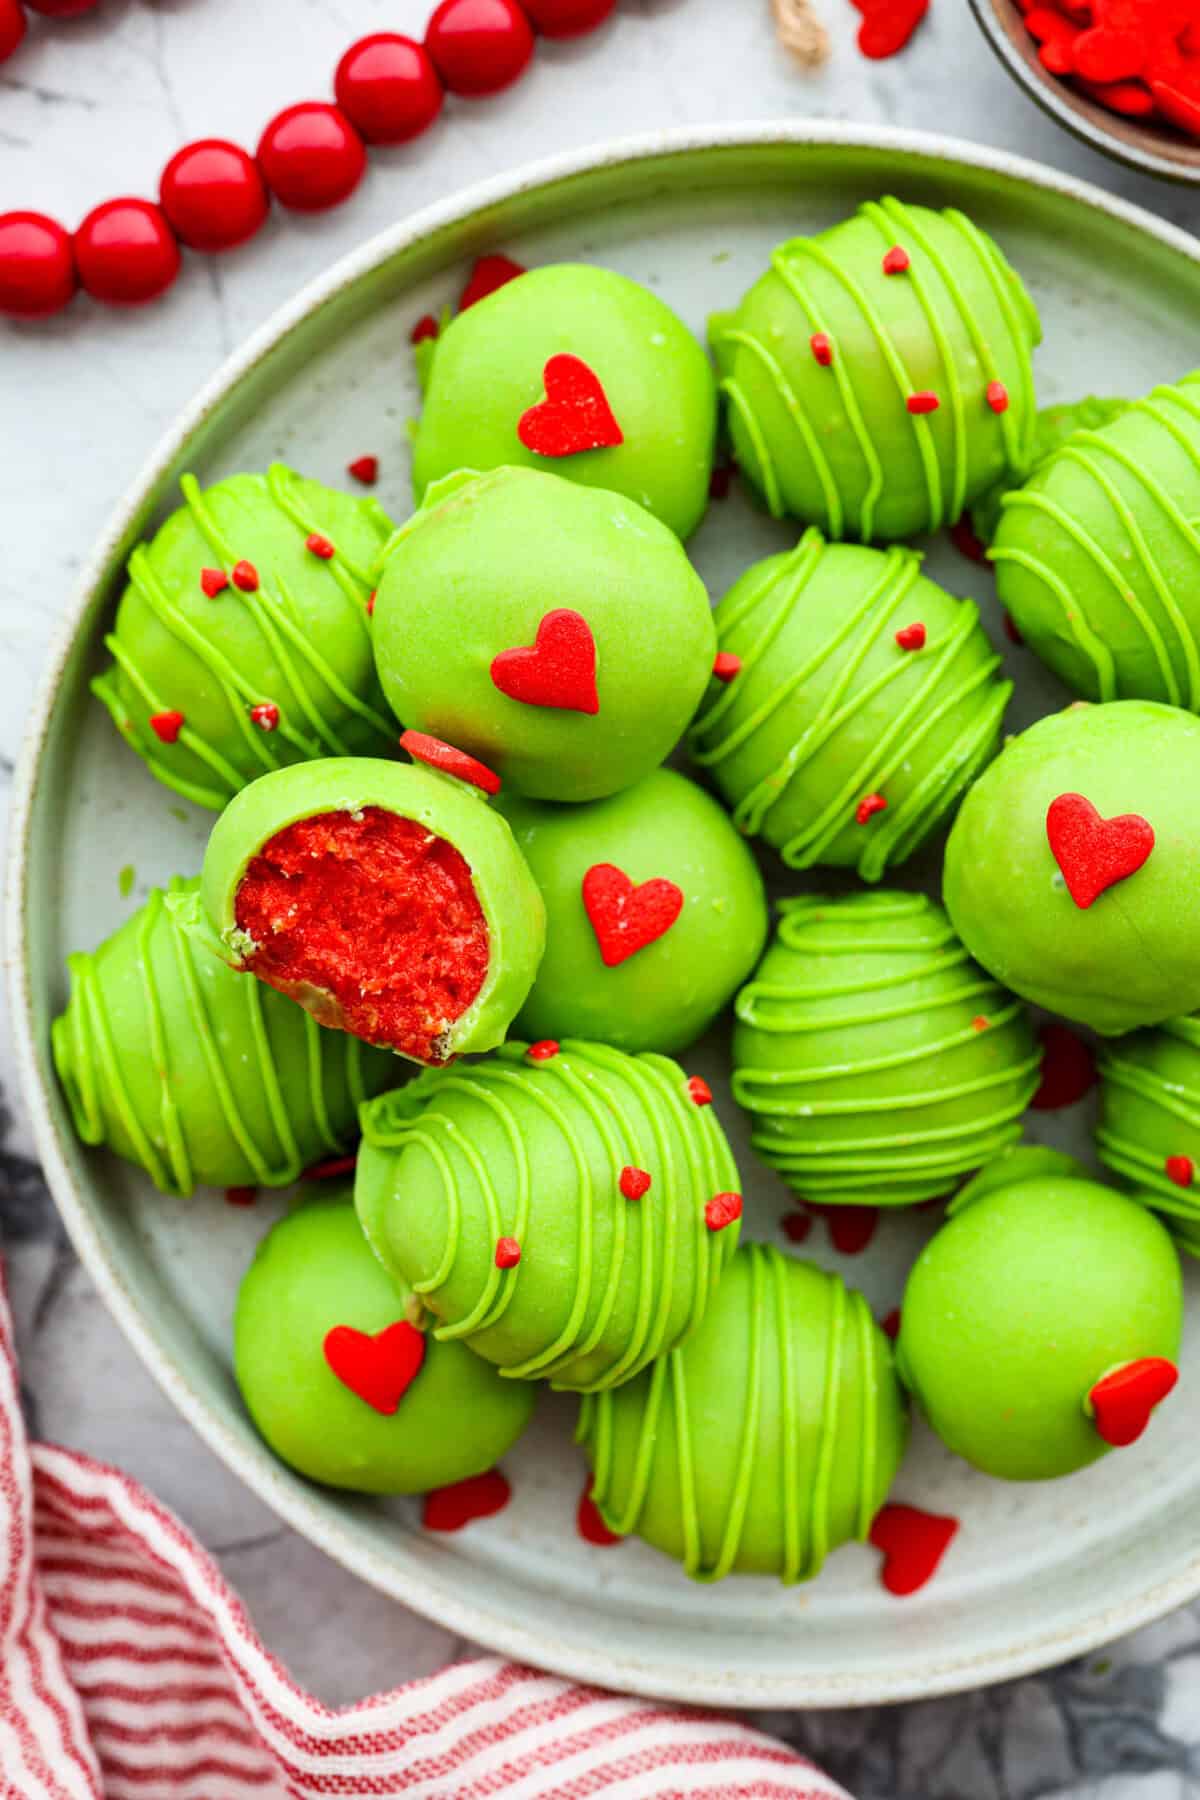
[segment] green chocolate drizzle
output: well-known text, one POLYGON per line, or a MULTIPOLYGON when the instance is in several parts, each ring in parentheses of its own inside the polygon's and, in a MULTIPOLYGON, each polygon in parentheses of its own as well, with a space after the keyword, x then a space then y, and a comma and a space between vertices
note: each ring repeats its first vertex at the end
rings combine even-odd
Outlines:
POLYGON ((1101 1112, 1095 1138, 1099 1157, 1112 1171, 1130 1181, 1154 1209, 1170 1215, 1172 1227, 1190 1232, 1193 1241, 1184 1246, 1200 1255, 1200 1187, 1185 1188, 1171 1181, 1164 1169, 1169 1155, 1192 1154, 1200 1171, 1200 1016, 1170 1018, 1151 1030, 1138 1032, 1106 1044, 1097 1062, 1101 1080, 1101 1112), (1170 1052, 1171 1078, 1154 1065, 1156 1051, 1170 1052), (1133 1120, 1122 1122, 1121 1113, 1131 1103, 1142 1135, 1133 1135, 1133 1120), (1195 1052, 1189 1081, 1181 1067, 1182 1053, 1195 1052))

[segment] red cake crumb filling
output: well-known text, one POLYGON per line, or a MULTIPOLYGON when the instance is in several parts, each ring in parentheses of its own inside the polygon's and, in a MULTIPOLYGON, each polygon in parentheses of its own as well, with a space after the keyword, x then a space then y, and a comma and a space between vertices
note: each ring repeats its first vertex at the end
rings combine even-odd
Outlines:
POLYGON ((485 980, 489 958, 488 929, 465 860, 452 845, 413 821, 373 806, 354 814, 342 811, 317 815, 291 825, 269 840, 249 865, 236 893, 236 922, 255 944, 245 963, 262 981, 300 1001, 323 1023, 431 1064, 449 1061, 448 1029, 473 1003, 485 980))

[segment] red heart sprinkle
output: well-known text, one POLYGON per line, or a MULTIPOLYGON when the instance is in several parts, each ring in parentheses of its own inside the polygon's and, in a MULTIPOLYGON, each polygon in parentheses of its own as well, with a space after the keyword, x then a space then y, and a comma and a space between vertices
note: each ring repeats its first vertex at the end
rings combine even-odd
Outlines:
POLYGON ((303 1183, 338 1178, 356 1171, 357 1153, 351 1153, 346 1155, 328 1158, 309 1166, 302 1174, 300 1178, 303 1183))
POLYGON ((424 1335, 406 1320, 398 1320, 372 1336, 348 1325, 335 1325, 324 1337, 323 1349, 326 1362, 337 1379, 376 1411, 386 1416, 395 1414, 406 1391, 421 1369, 426 1347, 424 1335))
POLYGON ((815 360, 821 367, 828 367, 832 365, 834 355, 832 342, 827 333, 817 332, 810 337, 810 347, 815 360))
POLYGON ((535 454, 556 458, 623 444, 623 433, 610 407, 601 382, 592 369, 577 356, 563 352, 549 358, 542 373, 546 398, 522 414, 516 430, 521 444, 535 454))
POLYGON ((232 581, 239 590, 246 592, 255 592, 259 586, 259 578, 258 573, 254 565, 245 559, 237 561, 232 571, 232 581))
POLYGON ((176 709, 151 715, 148 721, 150 727, 157 737, 165 744, 175 744, 185 722, 185 715, 176 709))
POLYGON ((234 1186, 226 1189, 224 1195, 226 1203, 232 1206, 247 1207, 255 1203, 258 1190, 256 1186, 234 1186))
POLYGON ((988 383, 985 395, 987 405, 995 414, 1003 414, 1008 410, 1010 402, 1008 391, 1005 385, 999 380, 994 380, 988 383))
POLYGON ((882 1331, 893 1341, 898 1337, 901 1325, 901 1312, 899 1307, 893 1307, 880 1322, 882 1331))
POLYGON ((1145 1357, 1130 1362, 1104 1376, 1089 1392, 1088 1398, 1099 1436, 1112 1447, 1125 1447, 1137 1441, 1145 1431, 1155 1407, 1170 1394, 1180 1378, 1177 1366, 1166 1357, 1145 1357))
POLYGON ((583 907, 592 926, 605 967, 615 967, 663 936, 677 920, 685 902, 681 888, 666 878, 653 878, 636 886, 628 875, 611 863, 594 864, 582 878, 583 907))
POLYGON ((855 815, 856 822, 860 825, 866 825, 871 817, 887 808, 887 799, 876 792, 863 797, 856 808, 855 815))
POLYGON ((559 1054, 561 1046, 557 1040, 547 1039, 531 1043, 526 1052, 527 1060, 538 1062, 551 1060, 559 1054))
POLYGON ((908 252, 902 247, 898 245, 889 249, 884 256, 882 262, 882 267, 884 274, 889 276, 903 273, 909 270, 911 260, 908 252))
POLYGON ((940 408, 940 401, 937 395, 930 391, 919 391, 907 396, 906 407, 910 415, 922 416, 934 413, 940 408))
POLYGON ((1073 44, 1074 69, 1077 74, 1090 81, 1103 83, 1123 80, 1139 76, 1145 65, 1147 46, 1144 32, 1136 30, 1115 30, 1101 25, 1079 33, 1073 44))
POLYGON ((780 1223, 781 1229, 790 1242, 799 1244, 805 1242, 811 1233, 814 1222, 814 1216, 810 1211, 796 1210, 782 1216, 780 1223))
POLYGON ((1065 1024, 1052 1021, 1043 1025, 1039 1034, 1043 1052, 1040 1084, 1029 1105, 1035 1110, 1057 1110, 1076 1103, 1091 1089, 1097 1079, 1094 1055, 1089 1045, 1065 1024))
POLYGON ((378 479, 379 461, 376 456, 367 454, 357 458, 347 465, 347 472, 353 479, 366 486, 374 486, 378 479))
POLYGON ((986 548, 973 530, 969 516, 964 514, 950 529, 949 536, 955 548, 966 558, 978 563, 983 563, 986 559, 986 548))
POLYGON ((577 1528, 579 1536, 587 1542, 598 1547, 610 1547, 621 1542, 621 1536, 607 1528, 592 1495, 594 1478, 589 1476, 584 1486, 577 1508, 577 1528))
POLYGON ((491 1471, 430 1492, 424 1499, 422 1524, 425 1529, 442 1532, 456 1532, 475 1520, 492 1516, 504 1510, 511 1498, 511 1486, 499 1469, 491 1471))
POLYGON ((200 575, 200 583, 202 590, 207 597, 213 598, 229 586, 229 579, 223 570, 212 568, 202 568, 200 575))
POLYGON ((518 1240, 510 1236, 501 1236, 497 1242, 495 1252, 495 1266, 504 1271, 520 1264, 522 1252, 518 1240))
POLYGON ((1180 129, 1192 135, 1200 135, 1200 98, 1193 97, 1174 81, 1170 82, 1152 77, 1149 83, 1151 95, 1159 110, 1169 121, 1180 129))
POLYGON ((902 1597, 916 1592, 931 1579, 959 1527, 958 1519, 933 1514, 900 1503, 889 1503, 882 1508, 872 1524, 869 1536, 871 1544, 883 1553, 882 1584, 892 1594, 902 1597))
POLYGON ((1059 42, 1072 44, 1080 34, 1076 25, 1053 6, 1040 5, 1029 8, 1025 14, 1025 26, 1038 43, 1059 42))
POLYGON ((705 1208, 705 1224, 709 1230, 715 1232, 725 1228, 740 1218, 743 1210, 743 1200, 740 1194, 732 1192, 725 1192, 717 1195, 708 1201, 705 1208))
POLYGON ((834 1249, 844 1255, 859 1254, 868 1247, 876 1231, 879 1217, 879 1208, 862 1205, 829 1205, 824 1211, 834 1249))
POLYGON ((728 652, 719 652, 714 659, 712 673, 716 679, 726 683, 731 680, 741 671, 742 665, 741 659, 736 653, 728 652))
POLYGON ((926 641, 926 628, 922 622, 915 622, 895 632, 895 640, 899 647, 907 651, 915 651, 924 648, 926 641))
POLYGON ((318 533, 311 533, 306 539, 306 549, 312 554, 324 560, 329 560, 335 556, 335 546, 328 538, 318 533))
POLYGON ((402 732, 399 743, 413 758, 448 775, 470 783, 490 795, 498 794, 502 785, 501 778, 480 761, 466 753, 432 736, 411 729, 402 732))
POLYGON ((1060 76, 1068 75, 1073 72, 1074 66, 1073 50, 1070 41, 1063 39, 1055 39, 1042 44, 1039 53, 1039 60, 1048 72, 1060 76))
POLYGON ((1195 1172, 1193 1160, 1188 1155, 1170 1155, 1164 1162, 1164 1171, 1170 1181, 1182 1188, 1189 1188, 1193 1185, 1195 1172))
POLYGON ((273 702, 268 701, 256 705, 250 709, 249 716, 253 723, 265 732, 274 731, 278 726, 280 719, 279 707, 273 702))
POLYGON ((687 1079, 687 1088, 690 1099, 698 1106, 704 1106, 713 1104, 713 1097, 711 1087, 702 1076, 692 1076, 687 1079))
POLYGON ((477 259, 459 300, 458 307, 459 312, 465 311, 511 281, 527 272, 523 266, 501 253, 491 253, 477 259))
POLYGON ((644 1170, 631 1166, 627 1166, 622 1169, 619 1181, 620 1192, 628 1201, 639 1201, 651 1187, 651 1176, 644 1170))
POLYGON ((439 335, 439 327, 437 319, 431 314, 427 313, 420 317, 410 332, 410 343, 415 346, 425 340, 436 339, 439 335))
POLYGON ((862 55, 874 60, 886 59, 904 48, 928 10, 929 0, 868 0, 862 8, 864 17, 857 36, 857 44, 862 55))
POLYGON ((1154 849, 1155 837, 1152 826, 1141 815, 1129 814, 1105 820, 1083 795, 1065 792, 1051 802, 1046 815, 1046 831, 1050 849, 1076 906, 1085 911, 1107 888, 1139 871, 1154 849))
POLYGON ((732 466, 728 465, 714 466, 710 476, 709 487, 709 495, 712 500, 722 501, 727 498, 731 488, 733 472, 732 466))
POLYGON ((490 671, 494 686, 508 697, 526 704, 596 715, 600 711, 596 680, 596 647, 591 628, 580 613, 564 608, 548 612, 538 625, 535 644, 508 649, 494 657, 490 671))
POLYGON ((1088 95, 1102 105, 1120 115, 1135 118, 1150 118, 1155 112, 1155 100, 1150 90, 1139 81, 1100 83, 1081 81, 1080 85, 1088 95))
POLYGON ((367 616, 372 616, 374 612, 375 608, 377 593, 377 589, 373 589, 370 594, 366 603, 366 612, 367 616))

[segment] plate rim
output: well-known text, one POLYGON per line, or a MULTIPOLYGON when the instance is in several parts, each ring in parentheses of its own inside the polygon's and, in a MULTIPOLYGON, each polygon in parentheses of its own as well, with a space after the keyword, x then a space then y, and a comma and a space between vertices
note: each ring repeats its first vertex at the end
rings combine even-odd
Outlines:
POLYGON ((628 135, 537 160, 464 189, 377 232, 300 289, 225 359, 159 439, 118 500, 88 557, 51 641, 26 723, 12 788, 4 903, 5 963, 17 1073, 45 1180, 73 1246, 111 1315, 153 1378, 209 1449, 275 1514, 359 1578, 452 1631, 514 1658, 574 1679, 675 1701, 766 1709, 865 1706, 946 1695, 1033 1673, 1149 1624, 1200 1594, 1200 1555, 1117 1606, 1101 1605, 1069 1629, 1028 1635, 1014 1647, 942 1657, 915 1655, 889 1677, 739 1675, 721 1679, 694 1667, 638 1666, 581 1639, 550 1641, 545 1633, 446 1586, 424 1565, 380 1570, 365 1545, 322 1509, 323 1496, 256 1459, 163 1347, 123 1281, 119 1256, 110 1254, 82 1190, 76 1187, 53 1119, 39 1055, 26 926, 30 839, 43 754, 74 645, 148 496, 235 384, 319 309, 393 257, 500 204, 588 173, 707 151, 768 148, 865 149, 963 165, 1063 196, 1155 239, 1200 268, 1200 240, 1142 207, 1031 158, 935 133, 819 120, 767 120, 694 125, 628 135))

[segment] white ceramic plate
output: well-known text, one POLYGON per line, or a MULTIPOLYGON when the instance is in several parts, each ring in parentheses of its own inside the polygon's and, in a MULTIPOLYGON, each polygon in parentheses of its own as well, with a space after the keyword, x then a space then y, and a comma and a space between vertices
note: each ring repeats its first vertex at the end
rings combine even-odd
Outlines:
MULTIPOLYGON (((107 936, 156 880, 197 869, 211 816, 173 800, 126 750, 86 690, 130 545, 172 505, 176 475, 189 467, 206 480, 280 456, 334 483, 348 460, 370 450, 383 458, 382 502, 403 517, 409 504, 405 421, 418 407, 406 341, 413 320, 455 295, 474 255, 501 246, 528 264, 573 257, 611 265, 656 287, 698 332, 709 310, 736 301, 782 236, 825 226, 880 191, 963 208, 999 237, 1032 287, 1047 327, 1038 370, 1044 400, 1141 389, 1200 361, 1200 248, 1188 237, 1083 185, 1016 159, 910 134, 791 124, 668 134, 573 156, 482 188, 381 235, 300 296, 227 365, 162 444, 121 503, 73 602, 31 721, 15 799, 9 913, 17 1044, 46 1175, 81 1257, 133 1345, 202 1437, 284 1518, 364 1578, 464 1635, 526 1660, 619 1688, 689 1700, 761 1707, 839 1705, 934 1695, 1044 1666, 1132 1628, 1200 1592, 1200 1471, 1191 1401, 1167 1407, 1142 1444, 1056 1485, 1010 1486, 975 1475, 918 1428, 896 1496, 961 1518, 962 1528, 933 1583, 904 1602, 881 1590, 874 1551, 853 1545, 835 1555, 816 1584, 787 1591, 759 1578, 693 1587, 671 1562, 633 1541, 605 1551, 586 1545, 573 1529, 584 1466, 571 1442, 572 1402, 548 1395, 533 1431, 506 1462, 516 1493, 508 1511, 450 1538, 421 1533, 416 1503, 357 1502, 304 1484, 272 1459, 243 1417, 229 1366, 229 1315, 237 1278, 282 1198, 242 1212, 203 1192, 186 1204, 159 1196, 130 1167, 77 1145, 48 1060, 48 1022, 64 1000, 63 956, 107 936), (134 895, 120 898, 117 872, 135 865, 134 895)), ((836 1257, 819 1223, 806 1249, 863 1287, 879 1313, 898 1301, 906 1267, 931 1221, 921 1215, 886 1219, 866 1255, 836 1257)), ((793 538, 734 498, 713 508, 693 550, 715 595, 751 559, 793 538)), ((750 1155, 724 1087, 722 1034, 687 1062, 711 1075, 739 1147, 753 1235, 775 1234, 789 1195, 750 1155)), ((1005 645, 987 577, 942 542, 931 553, 931 572, 982 599, 992 636, 1005 645)), ((1005 646, 1021 683, 1017 725, 1062 703, 1063 695, 1027 654, 1005 646)), ((1040 1117, 1038 1136, 1084 1142, 1083 1107, 1071 1118, 1040 1117)), ((1200 1385, 1200 1332, 1191 1332, 1183 1394, 1200 1385)))

